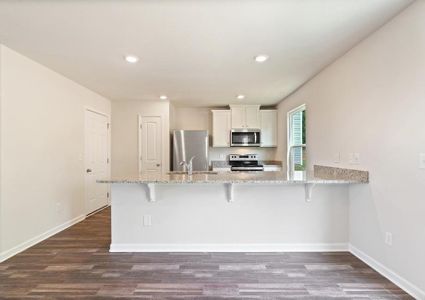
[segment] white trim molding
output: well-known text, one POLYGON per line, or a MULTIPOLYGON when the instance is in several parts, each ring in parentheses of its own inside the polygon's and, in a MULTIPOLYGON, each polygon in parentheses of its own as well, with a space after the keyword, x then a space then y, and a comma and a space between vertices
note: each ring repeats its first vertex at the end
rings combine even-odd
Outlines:
POLYGON ((383 276, 408 293, 416 299, 421 300, 425 300, 425 291, 423 291, 418 287, 412 283, 402 277, 392 270, 385 266, 381 263, 368 255, 357 248, 350 244, 349 247, 350 252, 365 263, 383 276))
POLYGON ((10 249, 0 253, 0 263, 25 250, 52 236, 82 221, 86 218, 86 215, 81 215, 68 221, 53 228, 41 234, 22 243, 10 249))
MULTIPOLYGON (((164 157, 165 152, 164 147, 167 144, 164 142, 163 133, 164 121, 162 115, 146 115, 138 114, 138 174, 142 174, 143 163, 142 158, 142 138, 143 130, 142 128, 143 118, 159 118, 160 122, 161 142, 160 152, 161 162, 161 173, 163 173, 168 169, 164 167, 164 162, 166 161, 164 157)), ((150 200, 151 202, 156 201, 154 200, 150 200)))
MULTIPOLYGON (((84 106, 84 170, 88 169, 87 162, 87 152, 86 148, 87 140, 86 142, 87 130, 87 112, 94 113, 106 117, 107 121, 107 144, 106 148, 107 164, 106 168, 107 170, 107 177, 111 176, 111 160, 112 155, 111 146, 111 115, 102 111, 93 108, 89 106, 84 106)), ((86 175, 88 173, 84 172, 84 206, 85 212, 89 215, 93 213, 88 209, 87 190, 86 175)), ((107 205, 109 206, 111 203, 111 185, 107 183, 107 205)))
POLYGON ((294 244, 217 244, 174 244, 110 244, 110 252, 333 252, 348 251, 349 248, 347 243, 328 243, 294 244))

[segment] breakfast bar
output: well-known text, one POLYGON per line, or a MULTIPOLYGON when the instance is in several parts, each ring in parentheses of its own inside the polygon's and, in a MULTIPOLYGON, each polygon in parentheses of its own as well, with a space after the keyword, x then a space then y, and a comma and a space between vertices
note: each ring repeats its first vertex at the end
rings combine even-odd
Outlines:
POLYGON ((297 173, 291 177, 281 172, 195 172, 191 175, 180 172, 170 173, 162 175, 149 175, 101 180, 100 183, 111 183, 112 209, 112 238, 110 251, 117 252, 174 251, 253 251, 324 250, 328 251, 346 249, 348 238, 348 186, 352 184, 364 184, 368 182, 368 172, 362 171, 315 166, 314 174, 297 173))

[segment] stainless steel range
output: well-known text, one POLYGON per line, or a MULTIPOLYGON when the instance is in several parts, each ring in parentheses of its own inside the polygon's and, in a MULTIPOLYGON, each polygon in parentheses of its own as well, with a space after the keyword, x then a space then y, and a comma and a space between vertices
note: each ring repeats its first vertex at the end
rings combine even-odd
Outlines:
POLYGON ((230 154, 229 157, 229 162, 232 171, 264 171, 264 169, 263 165, 259 164, 258 155, 256 154, 246 154, 242 155, 238 154, 230 154))

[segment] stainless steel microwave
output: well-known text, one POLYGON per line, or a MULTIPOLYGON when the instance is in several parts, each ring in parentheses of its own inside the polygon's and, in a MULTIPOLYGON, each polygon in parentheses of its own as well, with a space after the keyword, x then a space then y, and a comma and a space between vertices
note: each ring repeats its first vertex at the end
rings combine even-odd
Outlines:
POLYGON ((261 133, 260 129, 232 129, 231 132, 231 146, 234 147, 259 147, 261 144, 261 133))

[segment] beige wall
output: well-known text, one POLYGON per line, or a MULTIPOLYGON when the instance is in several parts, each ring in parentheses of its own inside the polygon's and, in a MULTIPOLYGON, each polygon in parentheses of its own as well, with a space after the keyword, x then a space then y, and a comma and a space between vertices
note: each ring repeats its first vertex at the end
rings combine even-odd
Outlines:
POLYGON ((2 79, 3 75, 2 60, 2 54, 3 48, 0 44, 0 261, 2 261, 3 241, 2 242, 3 233, 3 229, 2 227, 3 225, 1 220, 3 219, 2 202, 2 176, 3 172, 2 163, 3 159, 2 142, 2 118, 3 112, 2 114, 3 106, 3 96, 2 79))
POLYGON ((114 101, 112 104, 112 144, 112 176, 121 176, 138 175, 138 116, 161 116, 162 120, 163 138, 163 164, 165 167, 164 172, 169 170, 169 146, 170 142, 169 133, 169 123, 170 109, 168 101, 114 101))
POLYGON ((173 129, 196 130, 208 130, 210 135, 212 131, 212 117, 210 108, 198 107, 175 107, 174 112, 174 116, 173 129))
POLYGON ((0 132, 1 142, 1 183, 0 200, 1 210, 0 225, 2 229, 0 259, 21 245, 53 229, 85 214, 84 188, 84 111, 86 106, 110 115, 110 101, 37 63, 4 46, 0 46, 1 101, 0 132))
MULTIPOLYGON (((418 288, 425 292, 424 272, 425 268, 425 207, 424 194, 425 170, 418 168, 419 153, 425 151, 425 2, 417 1, 404 12, 326 69, 279 105, 280 127, 282 132, 286 132, 286 115, 287 111, 303 103, 307 103, 307 142, 310 168, 313 163, 370 170, 370 184, 366 186, 354 186, 350 188, 350 242, 354 247, 394 272, 418 288), (360 165, 350 165, 347 160, 350 152, 360 153, 360 165), (393 232, 393 245, 389 246, 384 243, 385 232, 393 232), (341 155, 341 163, 335 163, 333 159, 339 151, 341 155)), ((286 150, 286 141, 283 137, 279 142, 278 157, 282 157, 286 150)))

